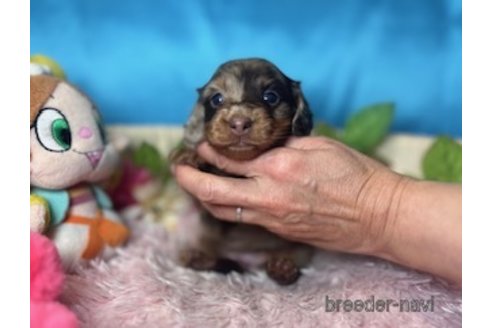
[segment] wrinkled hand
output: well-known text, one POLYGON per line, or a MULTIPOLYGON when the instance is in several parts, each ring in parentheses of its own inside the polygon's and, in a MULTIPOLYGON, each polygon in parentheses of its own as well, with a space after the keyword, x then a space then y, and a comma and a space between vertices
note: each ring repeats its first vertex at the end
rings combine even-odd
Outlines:
POLYGON ((199 199, 210 212, 218 218, 230 221, 236 221, 236 207, 243 207, 242 222, 259 225, 287 239, 306 243, 326 249, 339 250, 356 253, 371 254, 380 253, 393 234, 393 212, 397 211, 399 195, 407 179, 391 171, 379 163, 333 140, 317 137, 306 137, 302 138, 291 138, 284 147, 276 148, 251 161, 239 162, 228 159, 214 151, 208 144, 201 144, 197 151, 203 159, 222 170, 246 178, 221 177, 202 172, 185 165, 179 165, 174 168, 176 179, 183 188, 199 199))

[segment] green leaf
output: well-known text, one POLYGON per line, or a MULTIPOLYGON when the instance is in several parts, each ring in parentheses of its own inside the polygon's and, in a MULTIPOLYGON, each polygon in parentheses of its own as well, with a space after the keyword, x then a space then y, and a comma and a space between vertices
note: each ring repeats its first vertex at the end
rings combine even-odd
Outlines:
POLYGON ((349 119, 346 125, 342 138, 342 142, 366 154, 371 154, 375 149, 384 139, 388 133, 393 119, 394 111, 394 103, 381 103, 370 106, 364 108, 349 119))
POLYGON ((451 138, 444 136, 439 136, 426 153, 422 162, 424 179, 444 182, 456 182, 461 183, 462 179, 462 145, 451 138))
POLYGON ((314 130, 314 134, 319 136, 323 136, 334 139, 339 139, 338 132, 335 128, 323 122, 319 122, 315 125, 314 130))
POLYGON ((161 175, 166 167, 167 166, 156 147, 148 143, 144 142, 137 148, 133 154, 132 158, 135 164, 140 167, 146 168, 154 175, 161 175))

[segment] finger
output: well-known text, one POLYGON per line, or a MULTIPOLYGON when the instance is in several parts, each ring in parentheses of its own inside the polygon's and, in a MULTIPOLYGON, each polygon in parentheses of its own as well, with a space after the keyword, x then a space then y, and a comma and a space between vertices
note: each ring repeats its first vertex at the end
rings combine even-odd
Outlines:
POLYGON ((189 166, 183 165, 177 165, 174 169, 176 180, 180 186, 203 202, 226 205, 252 206, 259 201, 253 196, 258 194, 258 190, 253 181, 249 179, 234 178, 218 176, 203 172, 189 166))
POLYGON ((287 141, 285 145, 286 147, 305 150, 314 149, 326 148, 330 144, 340 144, 336 140, 325 137, 317 136, 311 136, 309 137, 290 137, 287 141))
POLYGON ((254 176, 254 168, 255 161, 236 161, 228 158, 220 154, 215 150, 207 143, 203 143, 199 145, 197 150, 198 154, 205 160, 219 169, 226 172, 243 176, 250 177, 254 176))
POLYGON ((236 223, 254 224, 259 225, 264 225, 261 223, 265 222, 266 215, 252 209, 248 208, 241 207, 240 213, 238 213, 238 207, 218 205, 214 204, 207 203, 203 203, 203 205, 215 218, 236 223))
POLYGON ((218 205, 207 203, 202 203, 206 210, 212 214, 215 218, 234 223, 242 223, 260 226, 276 234, 283 230, 281 221, 274 217, 260 210, 254 210, 253 208, 243 207, 239 216, 237 211, 238 207, 218 205))
POLYGON ((298 148, 296 147, 301 141, 301 144, 303 139, 302 137, 298 137, 292 136, 287 139, 284 146, 287 147, 294 148, 298 148))

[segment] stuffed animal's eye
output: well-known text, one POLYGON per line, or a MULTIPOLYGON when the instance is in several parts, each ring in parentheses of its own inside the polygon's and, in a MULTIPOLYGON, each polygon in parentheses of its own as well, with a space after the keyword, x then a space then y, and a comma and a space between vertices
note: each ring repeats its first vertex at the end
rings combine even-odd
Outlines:
POLYGON ((42 146, 49 151, 62 152, 66 151, 70 149, 72 140, 71 135, 71 131, 67 120, 61 112, 52 108, 46 108, 41 110, 41 111, 36 119, 35 126, 35 130, 37 138, 42 146))
POLYGON ((217 93, 213 95, 210 100, 210 104, 215 108, 219 107, 220 106, 224 103, 224 98, 222 94, 221 93, 217 93))
POLYGON ((57 144, 63 148, 65 150, 69 149, 71 145, 71 134, 69 126, 67 120, 63 118, 60 118, 53 121, 52 126, 52 134, 57 144))
POLYGON ((264 92, 262 97, 263 101, 269 105, 270 106, 275 106, 279 103, 280 99, 279 95, 275 91, 269 90, 268 90, 264 92))

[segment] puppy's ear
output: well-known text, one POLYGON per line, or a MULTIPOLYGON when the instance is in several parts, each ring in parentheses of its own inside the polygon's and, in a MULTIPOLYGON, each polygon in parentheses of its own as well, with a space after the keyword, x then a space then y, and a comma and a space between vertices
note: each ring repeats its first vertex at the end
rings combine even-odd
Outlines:
POLYGON ((291 81, 292 88, 294 99, 296 106, 296 111, 292 123, 292 135, 297 136, 306 136, 310 134, 313 127, 312 113, 306 100, 301 90, 300 86, 300 82, 296 81, 291 81))
POLYGON ((205 114, 205 109, 199 99, 196 104, 190 117, 184 127, 184 143, 187 148, 195 149, 198 145, 204 138, 205 114))

